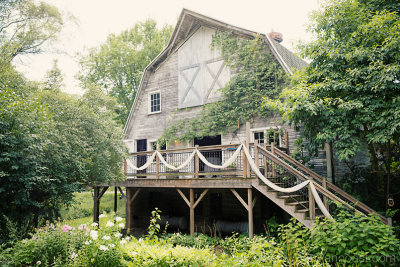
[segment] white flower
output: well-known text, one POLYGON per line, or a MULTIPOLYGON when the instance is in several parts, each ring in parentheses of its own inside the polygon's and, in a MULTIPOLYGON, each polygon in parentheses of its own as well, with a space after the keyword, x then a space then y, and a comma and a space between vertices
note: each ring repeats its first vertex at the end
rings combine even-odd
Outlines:
POLYGON ((127 241, 123 239, 123 240, 120 241, 120 244, 126 244, 127 242, 127 241))
POLYGON ((115 220, 117 222, 119 222, 123 220, 124 219, 120 217, 116 217, 115 220))
POLYGON ((122 234, 118 232, 119 233, 115 233, 114 235, 116 238, 120 238, 122 235, 122 234))
POLYGON ((119 228, 124 228, 125 224, 124 226, 124 223, 121 223, 119 224, 118 225, 119 228))
POLYGON ((110 236, 105 235, 105 236, 102 237, 102 239, 106 240, 110 240, 110 236))
POLYGON ((107 217, 107 215, 103 214, 102 214, 98 216, 100 217, 98 218, 102 218, 107 217))
POLYGON ((138 241, 139 243, 143 242, 143 239, 141 237, 138 241))
POLYGON ((77 253, 73 252, 70 257, 72 259, 76 258, 78 255, 77 253))
POLYGON ((85 241, 84 243, 85 245, 89 245, 90 243, 90 241, 85 241))
POLYGON ((98 225, 99 224, 95 222, 90 225, 93 227, 97 227, 98 225))
POLYGON ((137 252, 133 252, 131 253, 133 257, 134 256, 138 254, 137 252))
POLYGON ((99 249, 105 251, 109 250, 108 249, 108 247, 104 245, 100 245, 99 249))
POLYGON ((38 261, 37 260, 36 265, 41 265, 41 261, 38 261))
POLYGON ((109 246, 110 248, 114 248, 116 246, 114 244, 110 244, 109 246))
POLYGON ((90 232, 90 236, 93 240, 97 240, 98 236, 98 232, 94 230, 91 230, 90 232))
POLYGON ((114 223, 110 221, 108 221, 106 225, 106 227, 110 227, 114 226, 114 223))

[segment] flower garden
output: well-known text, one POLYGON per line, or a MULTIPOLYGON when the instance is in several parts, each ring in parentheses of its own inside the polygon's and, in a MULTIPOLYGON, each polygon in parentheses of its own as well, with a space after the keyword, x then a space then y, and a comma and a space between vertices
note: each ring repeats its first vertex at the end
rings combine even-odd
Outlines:
POLYGON ((397 266, 400 255, 400 242, 393 234, 390 228, 380 223, 376 217, 354 216, 349 219, 349 214, 341 212, 334 223, 327 224, 322 221, 317 223, 311 231, 305 228, 299 223, 293 221, 286 225, 281 225, 278 230, 266 233, 266 235, 258 235, 251 239, 243 235, 234 234, 227 237, 211 236, 198 234, 194 237, 179 233, 167 233, 165 229, 161 230, 157 221, 160 211, 153 211, 148 230, 148 234, 137 238, 125 234, 123 230, 125 226, 123 218, 105 214, 101 214, 102 228, 96 223, 88 223, 73 227, 67 224, 55 224, 49 223, 45 226, 38 229, 30 238, 17 241, 10 247, 0 252, 0 266, 7 266, 338 266, 350 266, 354 264, 360 266, 397 266))

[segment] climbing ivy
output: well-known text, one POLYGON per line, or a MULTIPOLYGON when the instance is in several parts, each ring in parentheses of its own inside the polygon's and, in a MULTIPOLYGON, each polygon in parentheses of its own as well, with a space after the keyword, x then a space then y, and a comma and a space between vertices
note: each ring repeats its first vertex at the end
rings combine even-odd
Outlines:
POLYGON ((261 108, 263 97, 276 98, 287 83, 287 78, 285 73, 268 48, 262 36, 256 35, 250 39, 239 38, 232 33, 222 32, 217 31, 214 35, 212 41, 211 48, 220 50, 226 66, 235 74, 225 87, 220 89, 223 101, 218 101, 204 105, 199 113, 196 117, 189 119, 174 120, 175 115, 179 110, 172 115, 169 121, 165 132, 159 140, 159 144, 175 140, 185 141, 206 136, 212 136, 223 133, 230 132, 236 133, 240 127, 247 121, 253 121, 255 117, 265 117, 271 114, 270 110, 261 108))

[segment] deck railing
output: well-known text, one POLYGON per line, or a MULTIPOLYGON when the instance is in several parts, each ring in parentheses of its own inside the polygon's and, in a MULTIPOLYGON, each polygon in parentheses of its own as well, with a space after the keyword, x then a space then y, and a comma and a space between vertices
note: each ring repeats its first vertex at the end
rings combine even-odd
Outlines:
MULTIPOLYGON (((228 167, 221 169, 212 168, 201 162, 196 154, 184 168, 177 170, 172 170, 163 164, 161 162, 157 154, 153 161, 145 170, 136 170, 130 167, 130 164, 124 164, 124 172, 128 178, 155 178, 166 179, 189 178, 200 178, 223 177, 242 177, 243 165, 244 160, 242 153, 240 153, 233 163, 228 167)), ((180 149, 164 150, 159 151, 167 163, 177 167, 185 162, 195 149, 199 150, 209 163, 220 165, 232 156, 240 145, 241 144, 233 144, 231 145, 223 145, 196 147, 192 147, 180 149)), ((140 167, 150 159, 154 152, 155 151, 148 151, 144 152, 138 152, 130 154, 126 161, 128 161, 134 166, 140 167)))

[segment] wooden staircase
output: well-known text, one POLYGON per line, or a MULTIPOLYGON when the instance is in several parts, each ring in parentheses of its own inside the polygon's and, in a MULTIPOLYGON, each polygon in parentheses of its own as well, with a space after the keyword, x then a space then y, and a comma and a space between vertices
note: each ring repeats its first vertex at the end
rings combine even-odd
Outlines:
MULTIPOLYGON (((356 199, 314 172, 307 167, 291 157, 284 152, 272 146, 262 147, 255 143, 253 149, 254 161, 264 175, 269 181, 282 188, 289 188, 308 180, 312 182, 323 202, 323 204, 328 211, 332 211, 336 209, 338 204, 353 211, 367 215, 376 212, 365 204, 360 202, 356 199)), ((315 202, 315 201, 309 185, 293 193, 285 193, 279 192, 270 188, 260 179, 254 179, 252 186, 292 216, 309 228, 311 228, 317 217, 324 217, 321 210, 315 202)), ((380 215, 381 221, 387 224, 388 219, 380 215)))

